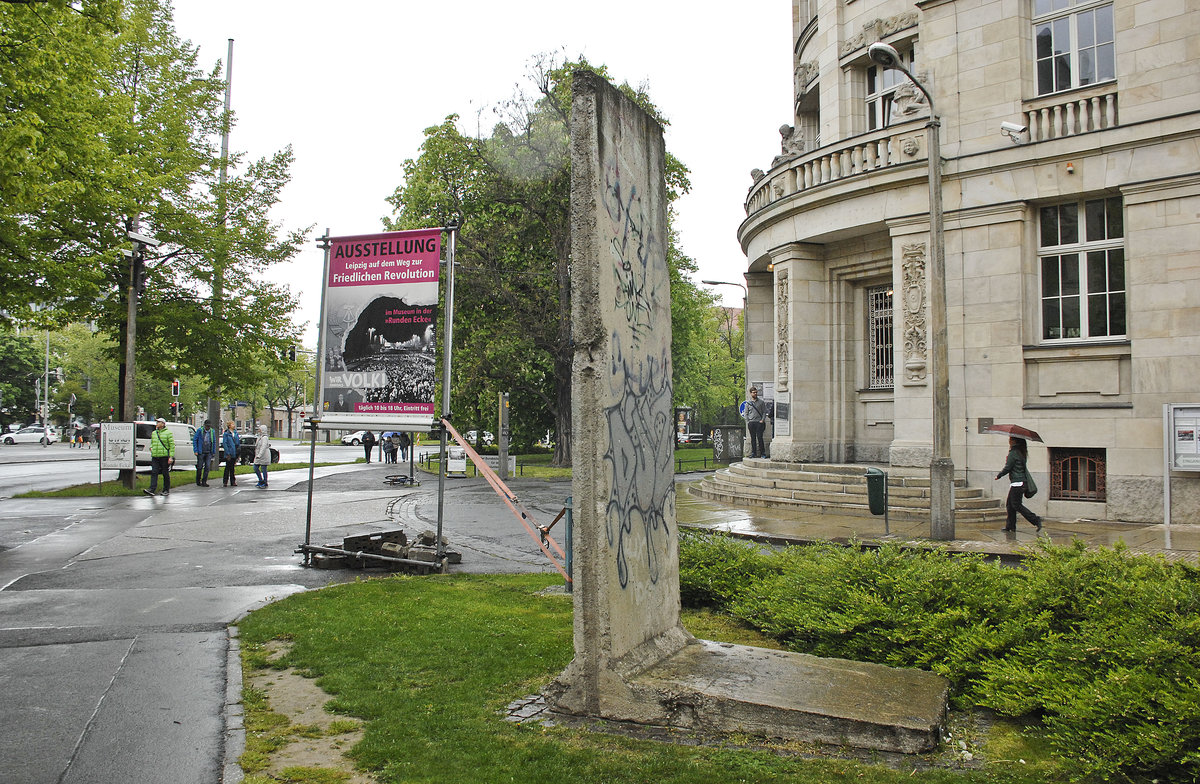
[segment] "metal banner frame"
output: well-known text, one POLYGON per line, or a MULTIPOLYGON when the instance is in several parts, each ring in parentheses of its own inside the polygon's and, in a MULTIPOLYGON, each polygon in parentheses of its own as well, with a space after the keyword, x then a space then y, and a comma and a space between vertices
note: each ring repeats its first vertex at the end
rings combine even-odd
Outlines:
MULTIPOLYGON (((440 432, 440 466, 446 466, 447 435, 441 421, 450 417, 450 387, 453 345, 454 284, 455 249, 458 225, 451 221, 447 226, 423 229, 416 232, 391 234, 420 234, 447 233, 445 268, 442 395, 442 415, 422 419, 385 414, 368 416, 347 421, 345 417, 326 417, 322 407, 326 347, 324 323, 319 325, 314 397, 318 409, 307 424, 310 431, 310 457, 305 534, 304 542, 296 551, 304 553, 304 566, 310 565, 312 553, 326 550, 312 545, 312 500, 315 466, 316 435, 318 430, 341 429, 348 427, 384 428, 419 432, 437 428, 440 432)), ((354 237, 332 238, 327 227, 324 235, 317 240, 324 253, 321 307, 322 319, 326 317, 327 293, 330 268, 330 253, 334 239, 355 239, 354 237)), ((436 556, 438 563, 444 563, 445 548, 442 538, 445 471, 440 469, 439 478, 436 556)), ((387 235, 362 235, 376 240, 387 235)), ((414 438, 410 448, 415 454, 416 442, 414 438)))
POLYGON ((320 238, 324 262, 318 353, 315 421, 320 429, 369 429, 384 428, 424 430, 435 425, 436 372, 435 341, 443 227, 398 232, 320 238))

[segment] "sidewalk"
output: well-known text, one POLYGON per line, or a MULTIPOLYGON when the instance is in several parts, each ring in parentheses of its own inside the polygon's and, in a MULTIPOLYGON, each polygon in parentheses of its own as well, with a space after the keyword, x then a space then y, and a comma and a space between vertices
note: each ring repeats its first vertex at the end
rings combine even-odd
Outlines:
POLYGON ((1105 522, 1092 520, 1063 521, 1046 519, 1041 534, 1020 517, 1016 534, 1003 533, 1001 524, 956 523, 954 541, 942 542, 931 540, 928 521, 890 520, 886 532, 884 516, 864 517, 813 512, 809 513, 747 506, 740 508, 696 497, 688 491, 689 482, 678 482, 677 487, 677 517, 680 526, 712 529, 775 543, 810 543, 820 541, 844 542, 854 538, 865 543, 896 542, 925 547, 940 547, 957 552, 979 552, 1003 558, 1018 559, 1024 549, 1034 546, 1040 540, 1065 545, 1078 538, 1093 547, 1112 547, 1121 542, 1133 552, 1163 555, 1167 560, 1200 561, 1200 526, 1105 522))

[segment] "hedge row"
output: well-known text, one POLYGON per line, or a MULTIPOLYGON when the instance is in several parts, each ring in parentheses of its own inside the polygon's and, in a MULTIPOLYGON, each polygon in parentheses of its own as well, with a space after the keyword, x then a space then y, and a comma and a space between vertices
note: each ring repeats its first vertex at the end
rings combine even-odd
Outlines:
POLYGON ((950 679, 957 704, 983 706, 1006 715, 1039 718, 1049 741, 1078 779, 1200 781, 1200 569, 1157 557, 1133 555, 1123 548, 1088 550, 1082 543, 1066 546, 1042 545, 1017 569, 978 557, 904 549, 890 544, 876 550, 829 545, 771 550, 723 535, 683 533, 680 550, 681 593, 685 604, 718 606, 800 652, 930 670, 950 679))

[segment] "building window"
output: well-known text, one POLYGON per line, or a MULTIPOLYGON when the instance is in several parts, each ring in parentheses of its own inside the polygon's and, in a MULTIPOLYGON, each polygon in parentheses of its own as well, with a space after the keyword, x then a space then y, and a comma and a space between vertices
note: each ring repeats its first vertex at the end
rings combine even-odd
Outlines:
POLYGON ((1097 339, 1123 337, 1126 333, 1126 297, 1122 202, 1120 198, 1105 198, 1043 207, 1040 211, 1039 260, 1040 264, 1042 340, 1097 339))
MULTIPOLYGON (((871 131, 889 127, 893 122, 902 119, 898 110, 897 95, 898 89, 909 84, 907 78, 901 71, 894 69, 886 69, 877 65, 869 65, 866 69, 866 105, 867 129, 871 131)), ((914 57, 912 49, 898 51, 906 68, 912 71, 914 57)))
POLYGON ((1104 449, 1077 449, 1049 448, 1050 468, 1050 490, 1049 499, 1054 500, 1074 500, 1100 502, 1106 501, 1106 453, 1104 449))
POLYGON ((867 289, 868 323, 869 340, 868 355, 868 388, 873 389, 892 389, 894 385, 893 316, 893 293, 890 285, 867 289))
POLYGON ((1115 79, 1115 62, 1113 4, 1081 0, 1034 0, 1034 33, 1038 95, 1044 95, 1115 79))

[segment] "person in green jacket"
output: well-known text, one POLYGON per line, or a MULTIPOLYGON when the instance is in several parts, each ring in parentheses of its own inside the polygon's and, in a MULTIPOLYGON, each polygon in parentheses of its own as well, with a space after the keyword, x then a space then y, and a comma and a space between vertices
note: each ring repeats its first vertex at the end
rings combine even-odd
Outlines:
POLYGON ((1010 478, 1010 487, 1006 502, 1007 517, 1004 532, 1016 532, 1016 516, 1018 512, 1039 531, 1042 529, 1042 519, 1023 505, 1025 484, 1029 478, 1027 467, 1027 444, 1025 440, 1015 436, 1009 438, 1010 449, 1005 466, 995 477, 999 479, 1007 474, 1010 478))
POLYGON ((142 491, 147 495, 152 496, 156 494, 157 482, 157 477, 160 472, 163 476, 163 487, 162 496, 168 496, 170 489, 170 470, 174 461, 175 445, 173 434, 167 429, 165 419, 158 417, 156 421, 156 429, 151 433, 150 443, 151 465, 150 488, 142 491))

